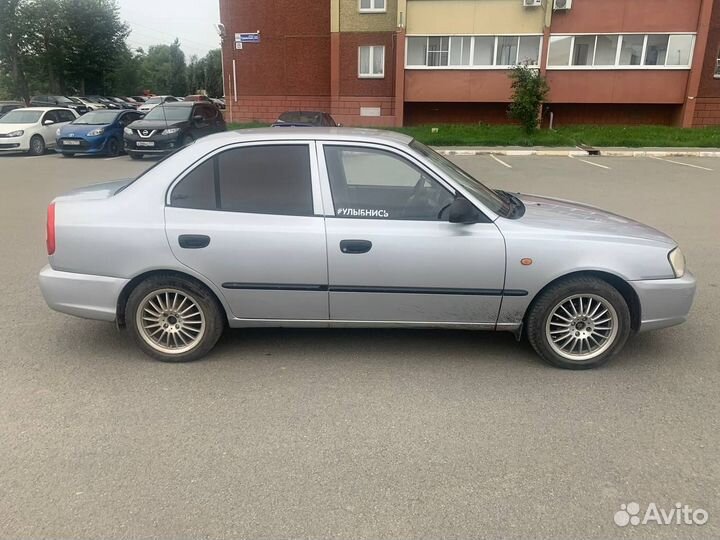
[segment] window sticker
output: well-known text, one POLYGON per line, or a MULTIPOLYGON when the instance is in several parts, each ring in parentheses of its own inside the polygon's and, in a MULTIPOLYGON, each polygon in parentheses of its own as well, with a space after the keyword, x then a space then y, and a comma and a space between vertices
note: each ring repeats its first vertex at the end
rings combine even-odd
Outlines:
POLYGON ((390 216, 388 211, 383 209, 365 209, 343 208, 337 208, 337 216, 342 217, 359 217, 382 218, 389 218, 390 216))

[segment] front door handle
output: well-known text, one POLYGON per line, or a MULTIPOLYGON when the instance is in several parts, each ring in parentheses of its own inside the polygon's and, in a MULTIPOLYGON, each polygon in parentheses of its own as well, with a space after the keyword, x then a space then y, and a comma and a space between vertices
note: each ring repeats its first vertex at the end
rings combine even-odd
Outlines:
POLYGON ((210 237, 206 235, 180 235, 178 239, 179 244, 181 248, 188 249, 201 249, 207 247, 210 243, 210 237))
POLYGON ((366 253, 370 251, 372 247, 372 242, 365 240, 342 240, 340 243, 340 248, 342 253, 349 254, 361 254, 366 253))

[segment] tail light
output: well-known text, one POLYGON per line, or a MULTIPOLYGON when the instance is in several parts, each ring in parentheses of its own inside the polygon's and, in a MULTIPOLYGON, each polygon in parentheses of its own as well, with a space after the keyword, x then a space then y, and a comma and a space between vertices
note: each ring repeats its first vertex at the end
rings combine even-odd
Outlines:
POLYGON ((48 255, 54 255, 56 248, 55 223, 55 203, 51 203, 48 208, 47 219, 47 251, 48 255))

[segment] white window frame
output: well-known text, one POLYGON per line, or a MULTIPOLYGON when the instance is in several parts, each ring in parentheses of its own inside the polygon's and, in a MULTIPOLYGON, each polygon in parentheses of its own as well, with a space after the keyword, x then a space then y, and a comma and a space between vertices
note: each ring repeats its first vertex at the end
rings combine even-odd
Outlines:
POLYGON ((697 32, 616 32, 603 32, 599 33, 551 34, 547 55, 547 69, 555 71, 560 70, 570 71, 575 70, 684 70, 691 70, 696 48, 697 32), (671 36, 675 35, 692 36, 692 42, 688 64, 683 66, 667 65, 667 56, 665 65, 645 65, 648 39, 652 35, 666 35, 671 36), (597 50, 597 36, 618 36, 615 65, 580 65, 576 66, 572 64, 575 45, 575 38, 581 36, 595 36, 595 45, 592 56, 594 62, 597 50), (641 57, 641 63, 637 65, 620 65, 620 58, 623 42, 623 37, 627 35, 639 35, 644 36, 641 57), (569 56, 567 65, 559 66, 549 65, 549 57, 553 37, 572 37, 569 56))
POLYGON ((358 78, 363 79, 381 79, 385 77, 385 45, 360 45, 358 48, 358 78), (373 73, 374 59, 376 49, 381 49, 383 57, 382 68, 382 72, 379 74, 373 73), (369 48, 370 51, 369 63, 370 73, 361 73, 362 59, 362 48, 369 48))
POLYGON ((539 38, 538 55, 538 63, 529 67, 538 69, 542 55, 543 41, 543 35, 536 33, 519 33, 515 34, 479 34, 475 35, 463 34, 410 34, 406 36, 405 59, 404 61, 406 70, 509 70, 518 65, 520 50, 520 39, 524 37, 532 37, 539 38), (434 38, 436 37, 444 38, 471 37, 470 50, 470 63, 467 65, 451 65, 450 60, 452 52, 452 39, 449 39, 448 54, 448 65, 438 66, 428 66, 429 50, 429 38, 434 38), (517 37, 518 41, 516 63, 508 65, 500 64, 496 65, 499 39, 504 37, 517 37), (477 65, 473 64, 475 51, 475 38, 488 38, 486 37, 494 38, 493 53, 492 57, 493 61, 493 65, 477 65), (425 53, 425 65, 408 65, 409 38, 426 38, 425 53))
POLYGON ((714 78, 719 79, 720 79, 720 51, 718 54, 718 57, 716 61, 716 65, 714 73, 714 78))
POLYGON ((373 7, 376 0, 370 0, 371 6, 370 8, 362 8, 362 0, 358 0, 358 11, 361 13, 387 13, 387 0, 382 0, 383 4, 383 8, 377 8, 373 7))

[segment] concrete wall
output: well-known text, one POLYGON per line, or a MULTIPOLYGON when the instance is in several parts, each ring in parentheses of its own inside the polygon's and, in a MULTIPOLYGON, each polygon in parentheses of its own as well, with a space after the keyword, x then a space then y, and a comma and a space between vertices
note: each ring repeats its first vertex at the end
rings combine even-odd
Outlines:
POLYGON ((383 13, 361 13, 359 10, 359 0, 332 0, 339 6, 339 16, 337 26, 333 31, 348 32, 369 32, 394 31, 397 25, 397 14, 398 0, 386 0, 387 11, 383 13))
POLYGON ((524 8, 521 0, 407 0, 407 35, 428 35, 438 34, 443 35, 458 34, 487 35, 533 33, 543 33, 544 10, 540 7, 524 8))

